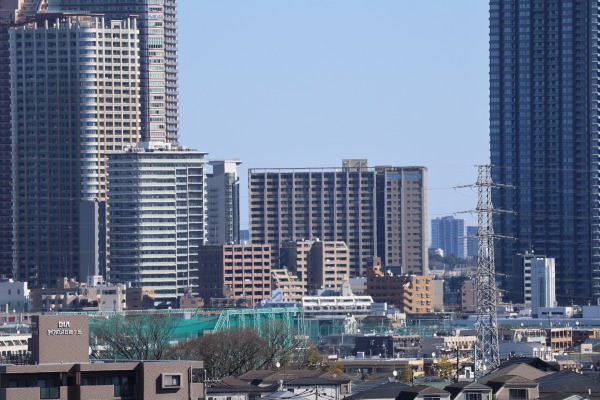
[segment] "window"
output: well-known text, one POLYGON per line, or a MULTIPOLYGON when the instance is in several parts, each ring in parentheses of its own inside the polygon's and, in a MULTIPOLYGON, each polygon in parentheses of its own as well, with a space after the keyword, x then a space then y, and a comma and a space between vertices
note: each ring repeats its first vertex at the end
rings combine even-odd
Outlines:
POLYGON ((527 393, 527 389, 509 389, 509 400, 525 400, 528 398, 527 393))
POLYGON ((467 400, 482 400, 482 393, 474 392, 465 392, 464 395, 464 399, 467 400))
POLYGON ((60 398, 60 390, 58 380, 52 379, 38 379, 37 385, 40 389, 40 399, 56 399, 60 398))
POLYGON ((162 377, 162 388, 180 388, 181 386, 181 374, 163 374, 162 377))

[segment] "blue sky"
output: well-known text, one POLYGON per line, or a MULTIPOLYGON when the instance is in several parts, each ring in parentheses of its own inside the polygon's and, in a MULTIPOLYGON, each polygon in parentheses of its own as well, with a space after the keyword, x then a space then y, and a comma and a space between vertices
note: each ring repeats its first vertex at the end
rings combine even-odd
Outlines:
MULTIPOLYGON (((343 158, 367 158, 370 165, 421 165, 428 168, 428 206, 430 219, 475 208, 477 198, 475 189, 455 190, 455 186, 475 182, 477 175, 475 164, 488 163, 488 1, 472 0, 237 0, 179 0, 179 35, 181 143, 189 147, 208 152, 210 159, 241 158, 243 229, 247 227, 247 169, 269 167, 338 167, 343 158)), ((475 223, 476 215, 459 216, 475 223)))

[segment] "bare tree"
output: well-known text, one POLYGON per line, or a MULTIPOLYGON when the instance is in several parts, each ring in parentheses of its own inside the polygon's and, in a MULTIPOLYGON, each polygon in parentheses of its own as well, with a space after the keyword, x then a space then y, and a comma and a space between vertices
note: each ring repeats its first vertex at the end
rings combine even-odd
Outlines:
POLYGON ((296 365, 299 360, 304 363, 304 358, 295 356, 304 350, 302 346, 303 341, 297 336, 293 335, 292 328, 280 321, 272 321, 262 325, 260 334, 252 328, 236 328, 204 336, 175 346, 167 350, 166 358, 175 359, 182 359, 203 360, 210 379, 218 379, 225 376, 236 376, 251 370, 275 368, 276 363, 279 362, 283 365, 296 365))
POLYGON ((147 315, 125 316, 117 315, 102 321, 96 321, 91 325, 90 334, 90 341, 97 354, 112 358, 144 360, 153 359, 157 360, 161 358, 177 325, 177 320, 171 316, 152 314, 147 315))
POLYGON ((202 360, 210 378, 217 379, 222 377, 239 375, 254 369, 261 369, 269 357, 270 350, 266 342, 251 328, 234 329, 204 336, 175 346, 169 349, 167 357, 172 359, 176 358, 202 360))

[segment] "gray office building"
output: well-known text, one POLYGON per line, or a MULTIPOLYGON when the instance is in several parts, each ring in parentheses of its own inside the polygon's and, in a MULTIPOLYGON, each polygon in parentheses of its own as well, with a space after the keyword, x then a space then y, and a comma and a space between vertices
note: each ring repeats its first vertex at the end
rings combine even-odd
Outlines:
POLYGON ((514 254, 531 249, 556 260, 556 296, 559 304, 584 303, 600 299, 600 142, 598 112, 600 104, 598 72, 600 62, 597 32, 600 7, 597 1, 587 0, 490 0, 490 145, 493 182, 513 187, 493 190, 493 206, 513 213, 494 214, 494 229, 496 234, 516 238, 499 242, 496 248, 496 266, 502 285, 507 289, 514 254))

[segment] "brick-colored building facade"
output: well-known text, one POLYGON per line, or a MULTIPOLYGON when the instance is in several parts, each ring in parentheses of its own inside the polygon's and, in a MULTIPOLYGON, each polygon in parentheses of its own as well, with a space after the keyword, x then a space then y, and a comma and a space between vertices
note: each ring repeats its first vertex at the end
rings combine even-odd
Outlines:
POLYGON ((232 245, 221 245, 201 246, 198 251, 199 296, 204 300, 205 304, 210 304, 212 299, 223 299, 244 300, 248 303, 252 304, 271 297, 271 249, 269 245, 244 245, 234 244, 232 245))
POLYGON ((366 294, 371 296, 375 302, 393 304, 403 312, 409 314, 418 314, 434 312, 434 297, 433 276, 411 275, 400 275, 384 274, 381 269, 381 263, 379 258, 375 258, 368 269, 367 275, 366 294))

